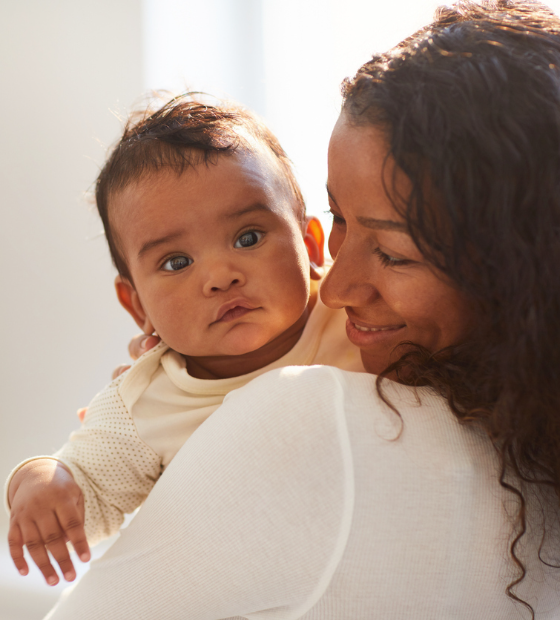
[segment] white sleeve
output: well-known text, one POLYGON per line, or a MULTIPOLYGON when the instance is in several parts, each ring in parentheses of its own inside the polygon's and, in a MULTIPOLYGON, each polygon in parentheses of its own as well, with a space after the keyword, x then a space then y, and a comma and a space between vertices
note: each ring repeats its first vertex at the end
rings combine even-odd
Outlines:
POLYGON ((145 500, 161 473, 161 458, 139 438, 134 422, 119 393, 119 387, 122 377, 118 378, 95 397, 89 406, 82 427, 71 435, 69 440, 54 456, 69 468, 85 497, 85 529, 90 546, 116 533, 119 529, 126 513, 132 512, 145 500))
POLYGON ((340 560, 348 538, 353 508, 353 477, 351 453, 344 419, 344 396, 336 369, 326 367, 294 368, 271 371, 229 395, 218 410, 192 436, 170 464, 134 520, 115 543, 47 617, 51 620, 96 620, 100 618, 188 620, 214 620, 239 616, 256 620, 298 618, 315 604, 325 591, 340 560))

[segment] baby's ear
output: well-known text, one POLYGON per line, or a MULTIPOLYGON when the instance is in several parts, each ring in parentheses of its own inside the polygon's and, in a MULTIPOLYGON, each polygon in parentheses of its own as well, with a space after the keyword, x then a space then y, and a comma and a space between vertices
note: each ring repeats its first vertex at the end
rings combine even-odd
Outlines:
POLYGON ((118 299, 121 304, 129 313, 143 332, 150 335, 154 332, 154 328, 150 320, 143 307, 137 292, 131 282, 119 275, 115 279, 115 287, 118 299))
POLYGON ((310 261, 311 270, 310 277, 314 280, 319 280, 323 277, 324 253, 324 247, 325 235, 320 221, 315 216, 306 216, 306 228, 304 238, 304 242, 307 248, 310 261))

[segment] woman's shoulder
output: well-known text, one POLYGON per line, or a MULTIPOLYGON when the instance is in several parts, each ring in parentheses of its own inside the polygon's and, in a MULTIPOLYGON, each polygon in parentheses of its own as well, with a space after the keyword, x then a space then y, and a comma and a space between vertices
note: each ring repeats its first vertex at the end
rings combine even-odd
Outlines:
MULTIPOLYGON (((440 420, 440 424, 456 424, 456 420, 450 411, 446 400, 429 388, 415 388, 386 380, 382 381, 379 388, 377 375, 347 371, 330 366, 290 366, 272 370, 260 376, 241 388, 233 391, 226 396, 222 410, 231 408, 236 410, 235 426, 240 429, 244 420, 247 425, 273 427, 291 434, 305 426, 310 431, 314 425, 330 428, 340 434, 347 418, 365 416, 385 423, 391 427, 398 427, 404 419, 410 417, 440 420)), ((220 418, 228 415, 218 410, 212 417, 220 418)))
POLYGON ((306 431, 312 436, 318 433, 322 436, 328 431, 338 436, 344 425, 345 412, 351 399, 351 394, 358 392, 366 394, 371 392, 371 386, 375 384, 375 378, 370 375, 345 371, 329 366, 289 366, 270 371, 260 376, 241 388, 230 392, 226 397, 222 406, 212 417, 228 416, 223 411, 231 408, 236 410, 235 427, 239 433, 244 425, 254 428, 265 427, 269 429, 274 428, 276 433, 302 436, 306 431))
POLYGON ((227 395, 226 399, 238 398, 240 393, 257 392, 273 389, 276 391, 297 392, 298 396, 303 397, 307 394, 312 394, 318 387, 322 389, 328 386, 332 389, 338 388, 343 390, 352 389, 366 389, 369 384, 375 383, 375 376, 370 374, 347 371, 331 366, 324 365, 302 366, 287 366, 271 370, 256 378, 242 388, 234 391, 227 395))
POLYGON ((228 393, 222 406, 213 414, 214 424, 231 424, 233 432, 244 435, 257 433, 261 429, 274 430, 275 434, 293 435, 297 434, 301 441, 306 432, 313 434, 320 432, 321 436, 328 430, 338 435, 335 419, 344 414, 346 383, 343 371, 327 366, 290 366, 272 370, 258 377, 243 387, 228 393), (235 411, 235 420, 230 416, 230 411, 235 411), (314 427, 321 426, 322 431, 314 427))

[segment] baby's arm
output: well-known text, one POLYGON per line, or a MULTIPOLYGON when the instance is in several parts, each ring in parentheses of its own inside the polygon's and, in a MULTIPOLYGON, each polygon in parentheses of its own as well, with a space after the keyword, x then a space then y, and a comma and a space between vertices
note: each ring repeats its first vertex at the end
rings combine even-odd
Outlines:
POLYGON ((16 567, 22 575, 28 575, 28 566, 23 553, 23 546, 26 546, 33 560, 40 569, 49 585, 56 585, 59 579, 50 561, 47 550, 52 554, 67 581, 75 580, 76 574, 65 542, 70 541, 82 561, 89 561, 90 553, 84 529, 84 499, 81 491, 67 468, 55 459, 37 459, 24 464, 14 475, 10 483, 8 500, 11 506, 10 525, 8 536, 10 553, 16 567))
MULTIPOLYGON (((18 520, 10 534, 13 551, 12 556, 19 571, 26 568, 21 551, 22 545, 29 539, 31 557, 38 565, 47 580, 55 574, 51 564, 45 564, 45 543, 50 544, 45 536, 52 535, 54 515, 65 535, 73 542, 60 521, 59 506, 65 504, 64 519, 68 513, 68 503, 74 503, 73 518, 80 519, 75 531, 85 530, 88 544, 93 545, 119 531, 125 513, 133 512, 144 500, 161 474, 161 458, 139 438, 134 422, 119 392, 122 376, 95 397, 90 405, 81 429, 71 435, 69 442, 55 455, 56 459, 41 459, 28 462, 18 469, 9 483, 8 496, 11 507, 11 518, 18 520), (42 519, 42 529, 26 525, 24 534, 19 524, 37 523, 37 514, 46 511, 50 515, 47 519, 49 528, 42 519), (39 549, 34 556, 31 550, 39 539, 39 549), (21 508, 24 499, 27 506, 22 513, 21 508)), ((61 571, 68 572, 67 556, 59 550, 57 560, 62 559, 61 571)), ((76 550, 81 554, 83 546, 76 550)))

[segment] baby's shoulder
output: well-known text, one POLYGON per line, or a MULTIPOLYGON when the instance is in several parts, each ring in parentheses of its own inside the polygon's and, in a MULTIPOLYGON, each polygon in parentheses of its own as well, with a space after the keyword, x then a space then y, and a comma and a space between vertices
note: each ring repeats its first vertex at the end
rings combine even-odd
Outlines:
POLYGON ((162 357, 169 349, 168 345, 161 341, 158 345, 148 351, 135 361, 129 369, 108 386, 116 388, 120 396, 129 408, 137 401, 150 384, 154 375, 160 366, 162 357))
POLYGON ((156 347, 148 351, 132 364, 130 368, 108 384, 99 392, 95 396, 89 404, 86 416, 87 421, 91 423, 95 415, 102 411, 104 417, 110 412, 122 414, 125 410, 129 412, 132 406, 138 399, 150 384, 153 376, 160 364, 162 355, 168 350, 168 346, 160 342, 156 347))

